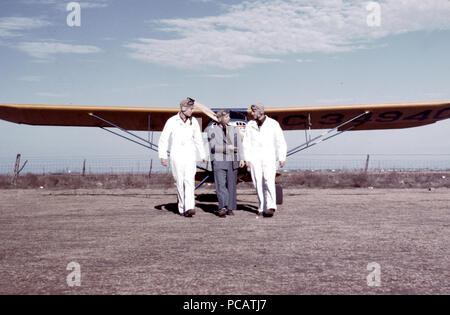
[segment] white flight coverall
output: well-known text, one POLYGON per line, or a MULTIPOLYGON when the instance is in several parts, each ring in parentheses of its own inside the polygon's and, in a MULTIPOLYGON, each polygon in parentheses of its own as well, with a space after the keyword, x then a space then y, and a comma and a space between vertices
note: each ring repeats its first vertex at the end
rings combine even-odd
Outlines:
POLYGON ((195 198, 194 194, 195 186, 196 160, 196 152, 198 152, 201 160, 206 158, 200 127, 198 121, 194 117, 183 122, 179 113, 167 120, 159 140, 158 149, 159 159, 168 159, 168 149, 170 152, 170 165, 172 169, 172 173, 176 183, 178 198, 178 208, 180 215, 189 210, 195 210, 195 198))
POLYGON ((276 161, 286 161, 287 146, 282 129, 277 121, 267 116, 262 124, 259 128, 257 123, 254 119, 248 123, 245 129, 245 135, 243 141, 243 145, 245 160, 250 162, 251 174, 253 183, 257 191, 259 206, 258 211, 262 212, 268 209, 277 209, 276 202, 275 175, 276 177, 276 161))

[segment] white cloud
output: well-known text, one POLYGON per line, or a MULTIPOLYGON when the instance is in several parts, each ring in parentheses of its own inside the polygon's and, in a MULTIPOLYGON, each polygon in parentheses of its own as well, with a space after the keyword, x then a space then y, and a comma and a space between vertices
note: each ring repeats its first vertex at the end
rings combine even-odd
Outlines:
POLYGON ((51 5, 57 3, 57 0, 22 0, 20 1, 26 4, 38 4, 51 5))
POLYGON ((21 36, 23 31, 39 28, 51 25, 51 23, 45 20, 40 18, 18 17, 4 17, 0 19, 0 37, 12 37, 21 36))
POLYGON ((80 3, 81 8, 84 9, 99 8, 103 8, 108 7, 109 3, 109 0, 103 0, 81 1, 73 1, 69 0, 65 1, 57 0, 21 0, 26 4, 31 4, 50 5, 55 6, 57 9, 65 11, 68 3, 71 2, 76 2, 80 3))
POLYGON ((365 8, 368 2, 352 0, 347 1, 339 0, 255 0, 227 6, 225 14, 200 18, 174 19, 166 19, 154 21, 157 29, 171 36, 167 39, 139 38, 124 46, 131 50, 130 55, 133 59, 183 68, 197 68, 207 66, 228 69, 236 69, 252 64, 279 62, 281 57, 286 55, 318 52, 325 53, 336 53, 366 48, 376 39, 391 35, 422 30, 450 29, 450 0, 385 0, 381 3, 381 27, 371 27, 367 26, 367 16, 371 13, 365 8))
POLYGON ((230 78, 234 78, 239 76, 239 75, 235 73, 230 73, 232 74, 213 74, 195 75, 195 76, 199 77, 212 78, 225 79, 230 78))
POLYGON ((101 52, 101 49, 95 46, 83 45, 76 45, 54 42, 20 42, 16 47, 20 50, 28 54, 33 57, 40 59, 47 59, 51 56, 57 54, 88 54, 97 53, 101 52))
POLYGON ((80 2, 80 5, 82 9, 97 8, 103 8, 108 7, 108 3, 105 1, 101 1, 99 2, 80 2))
POLYGON ((222 46, 214 46, 215 39, 211 38, 204 41, 199 40, 196 42, 192 42, 191 39, 169 40, 143 39, 143 38, 134 43, 125 46, 135 51, 130 54, 132 58, 145 61, 170 65, 182 68, 189 68, 201 65, 215 66, 229 69, 240 68, 248 64, 257 63, 279 62, 280 59, 259 57, 232 51, 222 46))
POLYGON ((214 0, 188 0, 195 3, 210 3, 216 1, 214 0))

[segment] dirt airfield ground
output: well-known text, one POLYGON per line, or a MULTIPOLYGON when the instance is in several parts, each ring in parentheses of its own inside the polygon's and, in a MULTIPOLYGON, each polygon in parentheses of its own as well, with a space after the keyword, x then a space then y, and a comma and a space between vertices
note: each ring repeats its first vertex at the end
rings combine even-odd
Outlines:
POLYGON ((238 189, 239 209, 233 217, 219 218, 213 213, 217 205, 213 188, 204 187, 197 191, 197 214, 193 219, 176 215, 176 197, 174 188, 154 189, 12 189, 0 190, 0 294, 279 294, 287 295, 308 294, 450 294, 450 188, 430 189, 312 189, 298 188, 284 189, 284 204, 280 206, 273 218, 256 218, 255 212, 257 201, 253 188, 238 189), (65 270, 70 261, 79 263, 81 271, 81 286, 69 287, 66 279, 72 270, 65 270), (373 261, 381 266, 381 285, 377 287, 368 286, 367 277, 373 271, 366 268, 373 261))

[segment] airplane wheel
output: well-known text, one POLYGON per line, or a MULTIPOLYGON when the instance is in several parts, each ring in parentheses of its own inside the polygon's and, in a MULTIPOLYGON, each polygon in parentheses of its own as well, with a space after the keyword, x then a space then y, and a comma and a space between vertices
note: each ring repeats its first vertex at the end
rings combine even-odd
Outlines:
POLYGON ((277 184, 276 185, 276 203, 277 205, 281 205, 283 202, 283 190, 281 185, 277 184))

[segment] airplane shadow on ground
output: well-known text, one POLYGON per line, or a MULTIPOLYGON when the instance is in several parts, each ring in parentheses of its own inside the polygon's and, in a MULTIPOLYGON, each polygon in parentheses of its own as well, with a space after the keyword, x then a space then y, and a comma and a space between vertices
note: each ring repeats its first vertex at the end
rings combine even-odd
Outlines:
MULTIPOLYGON (((205 212, 210 213, 217 215, 216 211, 218 210, 218 202, 217 195, 215 194, 201 194, 196 197, 196 201, 199 202, 214 202, 214 204, 211 204, 197 203, 196 206, 201 209, 205 212)), ((246 204, 241 204, 237 203, 237 209, 234 209, 239 211, 240 210, 249 212, 257 214, 256 213, 258 208, 252 205, 246 204)))
POLYGON ((178 210, 178 206, 177 203, 166 203, 168 204, 163 204, 155 206, 155 209, 160 210, 165 210, 173 213, 178 215, 179 214, 178 210))
POLYGON ((256 214, 258 213, 258 207, 254 206, 255 205, 243 204, 239 204, 238 202, 237 206, 237 210, 240 210, 250 212, 256 214))
POLYGON ((202 194, 197 196, 196 199, 199 202, 218 202, 217 195, 215 194, 210 193, 208 194, 202 194))
MULTIPOLYGON (((203 194, 196 197, 197 204, 196 202, 196 207, 200 209, 204 212, 212 214, 217 216, 216 212, 218 209, 217 201, 218 202, 216 194, 203 194), (213 204, 205 203, 203 202, 214 202, 213 204)), ((155 206, 155 209, 160 210, 165 210, 173 213, 178 215, 178 206, 176 202, 172 203, 163 204, 155 206)), ((254 213, 256 214, 258 209, 256 206, 248 204, 240 204, 238 202, 236 211, 244 211, 254 213)))

